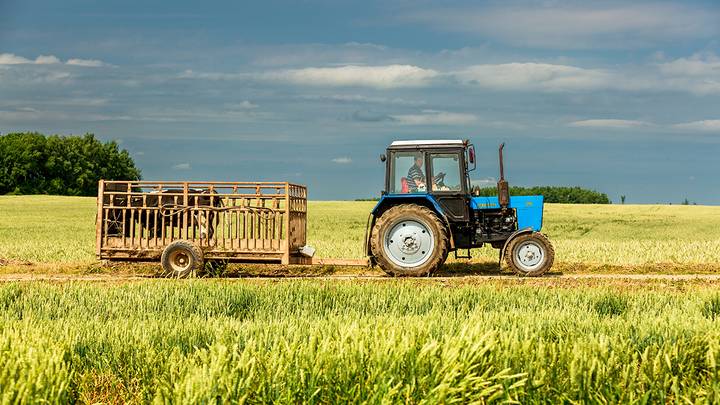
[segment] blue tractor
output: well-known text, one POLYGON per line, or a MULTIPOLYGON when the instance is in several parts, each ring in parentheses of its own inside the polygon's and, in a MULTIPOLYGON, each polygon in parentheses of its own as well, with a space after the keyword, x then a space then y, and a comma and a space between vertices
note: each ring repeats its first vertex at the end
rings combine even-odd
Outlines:
POLYGON ((554 250, 548 238, 541 233, 543 210, 543 196, 509 196, 508 184, 504 177, 503 160, 503 143, 499 149, 500 177, 497 197, 473 196, 469 174, 476 167, 474 146, 466 140, 431 140, 427 141, 394 141, 380 160, 386 163, 385 190, 371 214, 369 232, 366 239, 366 250, 372 264, 378 265, 387 273, 394 276, 413 276, 430 275, 442 265, 451 251, 458 258, 470 258, 470 250, 488 244, 499 250, 500 264, 504 258, 509 268, 517 274, 524 276, 540 276, 550 269, 554 260, 554 250), (461 251, 468 251, 463 255, 457 255, 461 251))

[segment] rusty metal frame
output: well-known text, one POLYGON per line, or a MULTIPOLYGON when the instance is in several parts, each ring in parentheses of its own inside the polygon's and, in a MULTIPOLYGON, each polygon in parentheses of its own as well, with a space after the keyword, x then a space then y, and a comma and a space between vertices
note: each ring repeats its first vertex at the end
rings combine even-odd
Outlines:
POLYGON ((98 187, 96 226, 96 255, 98 259, 121 260, 159 260, 164 248, 172 241, 182 239, 196 244, 203 251, 205 259, 292 264, 305 264, 309 261, 297 251, 307 243, 307 190, 305 186, 284 182, 192 182, 170 181, 100 181, 98 187))

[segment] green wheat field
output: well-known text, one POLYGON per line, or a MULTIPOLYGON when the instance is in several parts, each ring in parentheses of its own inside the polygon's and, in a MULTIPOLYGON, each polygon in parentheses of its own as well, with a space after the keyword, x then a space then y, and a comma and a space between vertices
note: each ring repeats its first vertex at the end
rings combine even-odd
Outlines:
POLYGON ((0 401, 4 403, 223 403, 493 403, 719 403, 720 397, 720 296, 717 286, 683 282, 629 286, 591 285, 546 286, 497 281, 476 285, 392 279, 386 281, 338 280, 255 281, 207 280, 153 280, 115 284, 67 282, 58 284, 33 282, 0 284, 0 401))
MULTIPOLYGON (((654 279, 492 278, 480 277, 339 279, 191 279, 187 280, 107 278, 103 281, 0 281, 0 404, 19 403, 339 403, 720 403, 720 279, 654 279)), ((556 246, 558 265, 563 272, 597 271, 607 265, 613 270, 669 272, 720 272, 720 207, 680 206, 590 206, 548 205, 544 230, 556 246)), ((94 267, 94 198, 30 196, 0 198, 0 264, 0 273, 94 267)), ((358 257, 370 202, 310 202, 309 207, 309 241, 322 257, 358 257)), ((473 264, 496 262, 496 250, 474 251, 473 264)))

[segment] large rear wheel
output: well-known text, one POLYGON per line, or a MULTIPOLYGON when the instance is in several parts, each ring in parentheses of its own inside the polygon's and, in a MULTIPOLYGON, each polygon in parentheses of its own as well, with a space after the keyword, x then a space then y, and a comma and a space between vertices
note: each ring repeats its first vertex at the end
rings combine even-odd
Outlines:
POLYGON ((546 236, 538 232, 534 232, 519 235, 510 241, 506 248, 504 255, 508 265, 517 275, 524 276, 540 276, 544 274, 552 267, 554 260, 554 248, 546 236))
POLYGON ((371 250, 379 265, 387 274, 395 276, 416 276, 429 275, 442 265, 447 257, 449 246, 449 235, 447 227, 434 212, 425 207, 413 204, 402 204, 391 208, 384 212, 377 220, 372 230, 371 239, 371 250))

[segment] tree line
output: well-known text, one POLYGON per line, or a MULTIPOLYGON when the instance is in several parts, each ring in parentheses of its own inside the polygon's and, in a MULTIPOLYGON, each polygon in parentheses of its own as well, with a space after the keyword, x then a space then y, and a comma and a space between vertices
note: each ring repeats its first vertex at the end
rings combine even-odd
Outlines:
MULTIPOLYGON (((552 203, 589 204, 610 204, 611 202, 606 194, 576 186, 572 187, 562 186, 543 186, 527 187, 511 186, 509 189, 511 195, 543 195, 546 203, 552 203)), ((486 187, 477 189, 480 196, 497 196, 497 187, 486 187)))
POLYGON ((127 150, 121 149, 115 141, 104 142, 98 141, 92 133, 81 136, 47 136, 35 132, 0 134, 0 194, 45 194, 87 196, 97 195, 97 188, 99 179, 118 180, 140 180, 141 174, 127 150))

